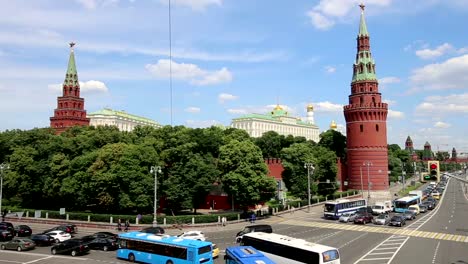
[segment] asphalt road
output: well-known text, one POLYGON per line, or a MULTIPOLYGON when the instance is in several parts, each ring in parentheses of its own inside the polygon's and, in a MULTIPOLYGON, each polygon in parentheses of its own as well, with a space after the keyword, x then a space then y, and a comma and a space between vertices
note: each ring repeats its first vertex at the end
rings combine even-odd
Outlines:
MULTIPOLYGON (((272 225, 274 232, 310 241, 335 247, 341 251, 341 264, 411 263, 420 264, 437 263, 453 263, 459 264, 468 263, 468 208, 468 202, 461 189, 461 184, 455 180, 450 180, 437 208, 427 213, 419 215, 417 219, 409 222, 404 228, 383 226, 378 226, 370 224, 364 226, 322 219, 323 212, 321 207, 314 207, 309 211, 298 211, 277 216, 256 222, 272 225)), ((115 252, 92 251, 87 255, 73 258, 66 256, 51 256, 49 247, 41 247, 29 252, 0 251, 0 264, 24 263, 45 264, 65 263, 69 264, 80 263, 129 263, 115 258, 115 252)), ((222 252, 219 258, 215 260, 216 264, 223 263, 223 252, 226 247, 235 245, 235 234, 250 223, 242 222, 230 224, 224 227, 218 226, 195 228, 204 232, 208 240, 218 245, 222 252)), ((91 228, 80 228, 77 237, 93 233, 101 230, 91 228)), ((42 231, 52 225, 30 224, 34 232, 42 231)), ((168 234, 175 235, 187 230, 167 229, 168 234)))

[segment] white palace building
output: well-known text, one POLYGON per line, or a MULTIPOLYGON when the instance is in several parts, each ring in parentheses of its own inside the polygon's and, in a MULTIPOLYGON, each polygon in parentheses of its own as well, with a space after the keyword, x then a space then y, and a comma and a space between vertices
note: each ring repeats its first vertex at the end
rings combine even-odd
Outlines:
POLYGON ((295 137, 300 136, 304 137, 308 140, 312 140, 315 142, 319 142, 319 127, 315 124, 314 119, 313 106, 309 104, 307 107, 307 115, 304 121, 301 118, 289 116, 287 111, 285 111, 279 104, 268 114, 248 114, 232 120, 231 127, 244 130, 252 137, 261 137, 265 132, 274 131, 281 135, 286 136, 291 135, 295 137))
POLYGON ((163 127, 155 121, 147 118, 131 114, 124 111, 118 111, 107 108, 103 109, 89 114, 87 116, 90 120, 90 126, 115 126, 121 131, 131 131, 137 126, 151 126, 157 128, 163 127))

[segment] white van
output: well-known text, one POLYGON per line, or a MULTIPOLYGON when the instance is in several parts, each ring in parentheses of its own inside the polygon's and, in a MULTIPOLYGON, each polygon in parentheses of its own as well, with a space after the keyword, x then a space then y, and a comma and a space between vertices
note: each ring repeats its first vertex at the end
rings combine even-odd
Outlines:
POLYGON ((393 211, 392 201, 384 201, 382 202, 377 202, 373 205, 371 206, 372 210, 372 212, 374 215, 378 215, 384 213, 389 213, 393 211))

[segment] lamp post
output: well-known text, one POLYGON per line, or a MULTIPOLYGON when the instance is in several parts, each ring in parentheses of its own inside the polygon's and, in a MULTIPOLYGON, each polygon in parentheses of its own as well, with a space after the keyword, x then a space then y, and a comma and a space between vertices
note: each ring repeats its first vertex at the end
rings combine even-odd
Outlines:
POLYGON ((315 168, 315 166, 314 168, 313 163, 305 163, 304 166, 305 169, 306 167, 308 174, 308 212, 310 212, 311 200, 310 180, 311 172, 313 175, 315 168))
POLYGON ((4 163, 0 164, 0 213, 2 213, 2 196, 3 184, 3 180, 4 170, 9 170, 10 168, 9 164, 7 163, 4 163))
POLYGON ((360 166, 360 170, 361 184, 361 197, 364 198, 363 189, 363 179, 362 170, 362 166, 360 166))
POLYGON ((374 165, 371 163, 373 162, 367 161, 366 161, 362 164, 365 166, 367 166, 368 186, 368 201, 367 201, 369 204, 370 196, 370 188, 371 184, 370 179, 370 174, 369 169, 370 171, 370 166, 374 165))
POLYGON ((154 214, 153 223, 153 227, 156 227, 157 225, 157 174, 162 172, 160 166, 151 166, 150 173, 154 173, 154 214))

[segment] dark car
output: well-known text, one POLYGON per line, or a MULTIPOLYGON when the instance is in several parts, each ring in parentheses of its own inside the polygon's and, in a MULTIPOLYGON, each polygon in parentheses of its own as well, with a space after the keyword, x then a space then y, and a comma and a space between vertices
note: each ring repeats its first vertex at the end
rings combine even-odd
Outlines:
POLYGON ((2 241, 6 241, 10 240, 15 236, 11 234, 13 233, 14 235, 14 229, 12 233, 12 229, 6 226, 0 226, 0 240, 2 241))
POLYGON ((55 231, 62 231, 67 233, 72 234, 72 228, 67 225, 60 225, 46 230, 42 232, 44 233, 42 234, 50 233, 48 232, 55 231))
POLYGON ((420 213, 426 213, 428 211, 428 207, 424 205, 420 204, 419 206, 420 210, 420 213))
POLYGON ((410 210, 406 210, 402 215, 404 216, 406 220, 412 220, 416 218, 416 212, 410 210))
POLYGON ((141 232, 155 234, 164 234, 165 232, 165 230, 161 227, 146 227, 139 231, 141 232))
POLYGON ((25 225, 16 225, 14 229, 17 236, 20 237, 30 236, 32 234, 32 230, 29 226, 25 225))
POLYGON ((13 224, 9 222, 0 222, 0 226, 6 226, 12 235, 15 236, 15 229, 13 224))
POLYGON ((89 247, 91 249, 107 251, 111 250, 115 250, 119 247, 115 239, 105 238, 99 238, 93 237, 92 235, 90 236, 86 236, 81 238, 89 247))
POLYGON ((373 214, 373 210, 371 206, 366 206, 368 207, 362 207, 357 209, 356 212, 358 214, 373 214))
POLYGON ((261 225, 252 225, 244 227, 244 229, 240 231, 236 234, 236 242, 239 243, 244 235, 248 233, 255 232, 273 233, 272 226, 270 225, 263 224, 261 225))
POLYGON ((51 254, 55 255, 58 254, 69 254, 72 256, 83 255, 89 252, 90 248, 89 247, 83 240, 77 239, 69 239, 57 244, 53 245, 51 249, 51 254))
POLYGON ((354 219, 354 224, 363 224, 370 223, 372 222, 374 217, 373 216, 371 213, 367 213, 363 214, 358 214, 354 219))
POLYGON ((34 249, 36 245, 34 241, 30 239, 26 238, 15 238, 7 242, 3 242, 0 246, 1 249, 3 250, 10 249, 20 251, 29 250, 34 249))
POLYGON ((89 236, 93 236, 95 238, 108 238, 116 240, 118 237, 118 235, 114 233, 110 232, 103 231, 101 232, 97 232, 89 236))
POLYGON ((390 219, 389 226, 398 226, 400 227, 406 224, 406 218, 404 216, 400 215, 395 215, 390 219))
POLYGON ((31 240, 33 240, 36 244, 38 246, 49 246, 55 243, 55 239, 52 237, 46 234, 36 234, 31 236, 31 240))
POLYGON ((421 205, 427 207, 428 210, 433 210, 435 206, 435 203, 428 201, 423 201, 425 202, 421 203, 421 205))

